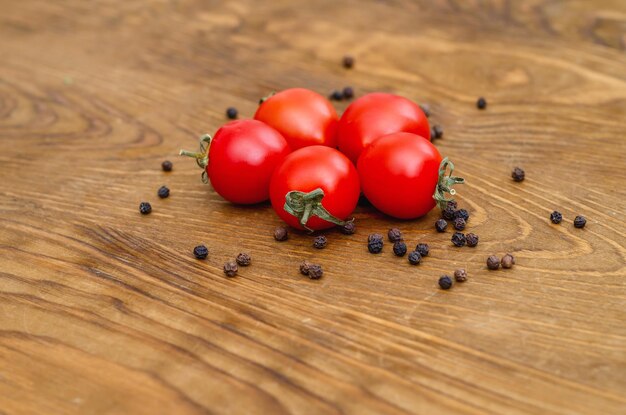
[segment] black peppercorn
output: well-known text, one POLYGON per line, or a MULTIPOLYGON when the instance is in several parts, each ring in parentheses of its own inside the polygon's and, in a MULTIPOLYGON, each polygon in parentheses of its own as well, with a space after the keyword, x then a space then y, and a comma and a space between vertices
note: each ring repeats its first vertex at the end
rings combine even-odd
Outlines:
POLYGON ((431 138, 433 139, 437 139, 442 138, 444 133, 443 128, 439 125, 434 125, 431 130, 431 138))
POLYGON ((507 254, 503 256, 501 260, 501 264, 502 268, 510 269, 515 263, 515 259, 514 258, 511 254, 507 253, 507 254))
POLYGON ((407 247, 404 241, 395 241, 393 247, 393 251, 395 255, 401 257, 405 255, 407 251, 407 247))
POLYGON ((341 91, 337 90, 335 90, 329 95, 329 99, 331 100, 340 101, 343 99, 343 95, 341 91))
POLYGON ((345 68, 349 69, 353 67, 355 62, 354 58, 351 56, 347 55, 343 57, 342 63, 345 68))
POLYGON ((427 104, 420 104, 419 106, 424 113, 426 117, 430 117, 431 115, 430 106, 427 104))
POLYGON ((388 234, 388 238, 390 242, 394 242, 402 240, 403 238, 400 230, 396 228, 391 228, 393 229, 389 229, 388 234))
POLYGON ((173 165, 171 161, 167 160, 166 160, 164 161, 163 161, 161 166, 163 171, 168 172, 172 171, 173 165))
POLYGON ((354 91, 352 87, 345 87, 342 92, 343 92, 343 98, 347 100, 352 99, 354 96, 354 91))
POLYGON ((447 206, 441 211, 443 219, 450 220, 454 220, 455 208, 450 205, 447 206))
POLYGON ((229 107, 226 111, 227 118, 232 120, 237 118, 238 114, 238 113, 237 109, 233 107, 229 107))
POLYGON ((236 257, 236 261, 238 265, 243 266, 249 266, 251 262, 251 258, 249 254, 245 253, 241 253, 236 257))
POLYGON ((207 258, 209 252, 206 246, 202 245, 198 245, 193 249, 193 253, 196 258, 202 260, 207 258))
POLYGON ((457 218, 461 218, 466 222, 467 222, 470 216, 468 211, 465 209, 460 209, 455 211, 454 216, 455 220, 457 218))
POLYGON ((458 206, 458 205, 456 200, 449 200, 451 201, 447 201, 446 206, 452 208, 450 209, 456 210, 458 206))
POLYGON ((454 245, 458 247, 463 247, 466 243, 466 238, 464 234, 459 232, 455 232, 452 236, 451 240, 454 245))
POLYGON ((514 181, 519 182, 523 181, 525 178, 525 174, 524 170, 518 167, 515 167, 512 172, 512 177, 514 181))
POLYGON ((325 248, 327 244, 327 240, 326 236, 322 235, 315 237, 313 243, 313 247, 317 249, 321 249, 325 248))
POLYGON ((456 269, 454 273, 455 280, 458 282, 465 282, 467 279, 467 273, 465 269, 456 269))
POLYGON ((308 274, 307 274, 310 279, 315 280, 320 279, 323 275, 323 270, 321 266, 316 264, 310 264, 308 268, 308 274))
POLYGON ((493 255, 492 255, 488 257, 486 262, 488 269, 492 270, 496 270, 499 268, 500 264, 500 260, 497 256, 493 255))
POLYGON ((139 211, 143 214, 145 215, 151 213, 152 207, 151 209, 151 204, 148 202, 141 202, 139 207, 139 211))
POLYGON ((453 283, 452 279, 448 276, 446 275, 439 277, 438 283, 441 289, 447 290, 451 288, 453 284, 453 283))
POLYGON ((408 258, 409 263, 413 265, 418 265, 421 261, 422 258, 420 253, 416 251, 413 251, 409 253, 408 258))
POLYGON ((166 198, 169 196, 170 192, 169 188, 165 186, 161 186, 158 190, 158 194, 159 198, 166 198))
POLYGON ((355 224, 352 220, 344 225, 339 227, 340 232, 347 235, 355 234, 356 228, 355 224))
POLYGON ((435 227, 438 233, 439 232, 445 232, 446 229, 448 225, 447 221, 443 219, 440 219, 435 222, 435 227))
POLYGON ((304 275, 308 275, 309 273, 309 269, 312 264, 305 260, 300 265, 300 273, 304 275))
POLYGON ((277 227, 274 232, 274 238, 278 241, 284 241, 288 239, 288 232, 286 228, 284 227, 277 227))
POLYGON ((485 98, 481 97, 477 100, 476 104, 477 108, 482 110, 486 108, 487 104, 487 102, 485 98))
POLYGON ((232 261, 229 261, 224 264, 223 270, 227 277, 231 278, 236 276, 238 271, 238 266, 236 262, 232 261))
POLYGON ((383 245, 383 239, 382 235, 378 234, 370 234, 368 237, 368 248, 369 252, 374 254, 379 253, 382 251, 383 245))
POLYGON ((472 233, 469 233, 465 235, 466 241, 468 247, 473 247, 477 246, 478 242, 479 242, 479 238, 476 234, 472 233))
POLYGON ((555 224, 559 224, 562 220, 562 215, 561 213, 557 211, 553 211, 550 216, 550 220, 555 224))
POLYGON ((466 223, 464 219, 460 217, 454 219, 453 224, 455 229, 459 231, 461 231, 465 229, 466 223))
POLYGON ((424 243, 418 243, 415 250, 420 253, 421 256, 424 257, 429 255, 429 248, 428 244, 424 243))
POLYGON ((579 215, 575 217, 574 222, 574 226, 577 228, 581 228, 585 227, 586 223, 586 218, 583 216, 579 215))

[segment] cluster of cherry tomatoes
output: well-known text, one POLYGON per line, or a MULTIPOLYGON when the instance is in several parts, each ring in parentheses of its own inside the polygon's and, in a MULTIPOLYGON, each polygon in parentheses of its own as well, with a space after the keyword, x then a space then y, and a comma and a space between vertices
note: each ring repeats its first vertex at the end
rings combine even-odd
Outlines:
POLYGON ((464 180, 452 176, 453 164, 443 158, 430 140, 430 130, 427 117, 418 105, 403 97, 386 93, 372 93, 355 100, 340 117, 329 101, 321 95, 308 89, 294 88, 282 91, 262 100, 253 119, 231 121, 220 128, 212 139, 209 135, 201 137, 201 150, 196 153, 181 151, 183 155, 193 156, 203 170, 203 179, 210 182, 217 193, 227 200, 239 204, 254 204, 270 199, 275 212, 289 225, 298 229, 319 230, 346 224, 355 208, 361 193, 380 211, 396 218, 409 219, 425 215, 437 204, 445 208, 448 193, 454 195, 453 185, 464 180))

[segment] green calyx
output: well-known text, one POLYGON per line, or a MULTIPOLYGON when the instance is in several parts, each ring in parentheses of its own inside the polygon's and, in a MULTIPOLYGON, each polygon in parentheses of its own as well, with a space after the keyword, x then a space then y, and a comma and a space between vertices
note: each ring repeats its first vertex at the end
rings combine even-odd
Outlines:
POLYGON ((277 93, 274 90, 267 95, 263 97, 259 100, 259 105, 263 104, 263 103, 277 93))
POLYGON ((209 134, 205 134, 200 137, 199 142, 199 146, 200 148, 198 152, 192 152, 185 150, 180 150, 178 155, 182 155, 194 158, 199 167, 203 169, 202 178, 203 183, 208 184, 208 175, 206 171, 209 161, 208 152, 212 138, 209 134))
POLYGON ((446 198, 446 192, 453 196, 457 193, 452 187, 457 184, 464 184, 465 180, 462 178, 453 176, 454 165, 447 157, 442 160, 439 168, 437 185, 433 197, 435 200, 439 209, 443 210, 447 207, 447 203, 454 200, 454 198, 446 198), (449 174, 445 175, 448 168, 450 169, 449 174))
POLYGON ((291 191, 286 194, 285 201, 284 210, 299 219, 300 223, 306 230, 313 231, 306 226, 308 221, 312 216, 316 216, 326 221, 342 226, 350 221, 344 221, 337 218, 332 215, 326 210, 322 204, 322 200, 324 196, 324 191, 320 188, 307 193, 299 191, 291 191))

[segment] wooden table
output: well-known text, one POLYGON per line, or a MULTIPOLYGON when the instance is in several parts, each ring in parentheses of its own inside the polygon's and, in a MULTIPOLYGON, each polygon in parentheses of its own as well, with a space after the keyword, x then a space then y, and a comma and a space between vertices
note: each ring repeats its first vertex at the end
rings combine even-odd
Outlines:
POLYGON ((441 414, 626 414, 626 191, 626 3, 618 1, 462 1, 458 0, 315 2, 264 1, 208 2, 197 0, 93 3, 84 1, 0 0, 0 414, 319 414, 441 414), (435 211, 417 221, 393 221, 362 205, 355 214, 359 231, 350 237, 331 230, 327 249, 313 250, 310 235, 292 232, 288 242, 278 243, 270 236, 280 222, 268 204, 243 208, 227 203, 201 182, 195 163, 177 157, 178 148, 194 148, 201 132, 213 133, 225 120, 225 108, 235 106, 245 118, 253 115, 259 98, 270 91, 302 86, 326 93, 351 84, 359 96, 372 91, 391 91, 431 105, 431 121, 446 129, 438 149, 452 158, 468 183, 460 189, 460 204, 471 212, 468 230, 481 236, 476 249, 452 247, 450 235, 434 232, 435 211), (432 253, 416 268, 393 256, 388 243, 380 256, 366 253, 367 234, 400 227, 409 245, 427 241, 432 253), (253 265, 226 279, 221 265, 243 250, 253 255, 253 265), (446 292, 437 288, 438 277, 466 267, 470 279, 446 292), (511 270, 487 271, 485 257, 513 252, 518 262, 511 270), (325 276, 316 282, 299 275, 298 264, 305 258, 322 264, 325 276), (211 250, 207 261, 193 259, 192 248, 202 242, 211 250), (513 166, 524 167, 527 179, 517 184, 510 177, 513 166), (141 200, 152 201, 153 214, 142 217, 137 208, 141 200), (565 216, 561 225, 551 225, 548 215, 557 208, 565 216), (346 52, 357 58, 352 71, 340 66, 346 52), (576 229, 571 222, 580 213, 589 219, 585 229, 576 229), (160 201, 155 192, 166 183, 172 196, 160 201), (487 97, 488 109, 479 112, 474 105, 478 96, 487 97), (175 161, 172 173, 160 171, 164 159, 175 161))

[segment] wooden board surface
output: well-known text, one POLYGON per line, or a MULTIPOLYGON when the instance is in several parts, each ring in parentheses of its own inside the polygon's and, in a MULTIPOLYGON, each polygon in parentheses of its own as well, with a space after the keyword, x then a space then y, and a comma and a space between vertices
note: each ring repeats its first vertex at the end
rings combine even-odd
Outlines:
POLYGON ((437 414, 626 414, 626 191, 626 3, 622 1, 467 1, 453 0, 338 2, 334 0, 296 3, 285 1, 84 1, 2 0, 0 6, 0 414, 322 414, 437 414), (279 221, 269 206, 238 207, 228 204, 200 182, 196 164, 176 157, 179 147, 194 148, 198 134, 215 131, 225 120, 225 107, 235 105, 246 118, 254 114, 258 99, 270 91, 303 85, 325 94, 348 84, 360 95, 377 90, 395 92, 431 105, 433 122, 443 125, 446 137, 437 143, 441 152, 451 157, 466 180, 459 202, 472 213, 469 228, 482 238, 478 248, 454 249, 447 234, 434 233, 435 212, 411 222, 392 221, 363 206, 356 213, 358 232, 351 237, 328 231, 329 247, 314 252, 309 235, 293 233, 289 242, 277 244, 270 235, 279 221), (418 268, 392 256, 390 245, 377 257, 366 252, 367 233, 385 231, 391 226, 401 227, 409 244, 429 242, 432 253, 418 268), (254 263, 233 279, 225 279, 221 264, 241 251, 250 251, 254 263), (438 277, 459 267, 468 269, 469 281, 446 292, 437 288, 438 277), (487 255, 512 252, 518 260, 513 270, 490 272, 484 266, 487 255), (302 259, 318 261, 325 269, 324 279, 312 282, 297 273, 302 259), (191 249, 204 242, 211 252, 206 263, 193 259, 191 249), (528 173, 524 183, 513 183, 509 172, 519 164, 528 173), (345 52, 356 56, 356 67, 348 72, 339 64, 345 52), (153 202, 153 214, 141 217, 137 206, 142 199, 153 202), (560 226, 549 224, 548 215, 556 208, 566 217, 560 226), (589 218, 586 229, 575 229, 571 222, 578 213, 589 218), (477 111, 473 103, 481 94, 489 100, 487 111, 477 111), (167 183, 172 197, 158 201, 156 190, 167 183), (166 175, 159 167, 163 159, 173 159, 174 171, 166 175))

